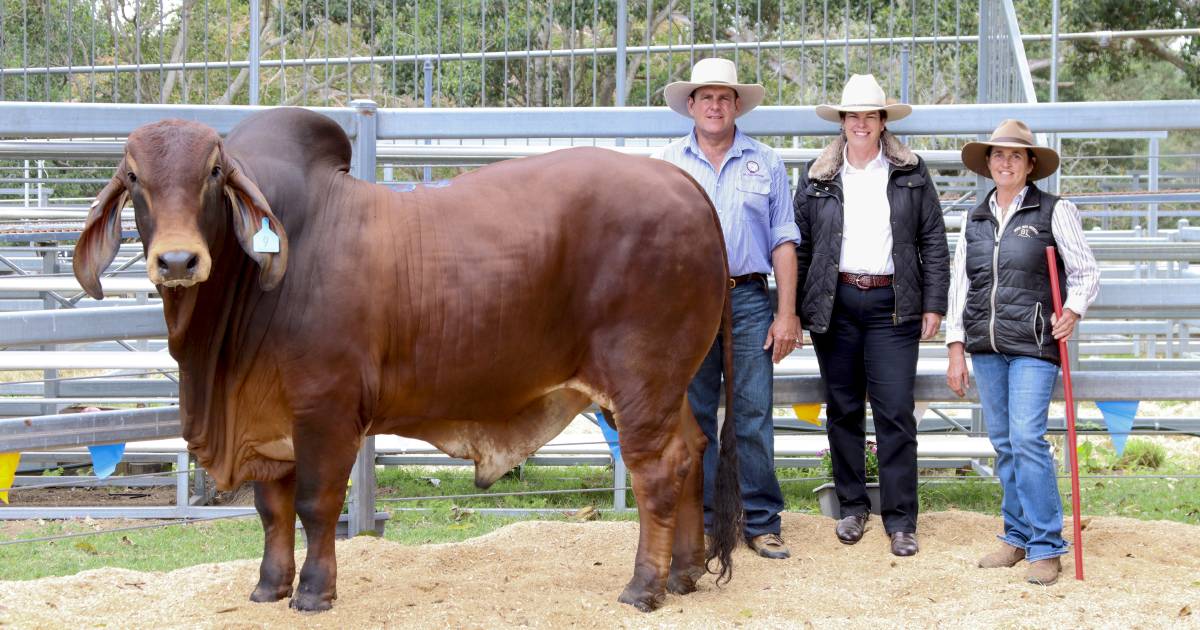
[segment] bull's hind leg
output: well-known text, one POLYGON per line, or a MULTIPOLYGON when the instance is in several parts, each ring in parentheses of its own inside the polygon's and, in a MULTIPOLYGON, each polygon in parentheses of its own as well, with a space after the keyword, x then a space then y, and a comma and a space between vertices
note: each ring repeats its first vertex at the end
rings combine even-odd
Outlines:
POLYGON ((677 509, 688 479, 696 466, 694 447, 689 444, 678 407, 665 415, 649 413, 643 409, 631 410, 618 405, 616 409, 622 455, 633 477, 633 487, 638 504, 640 528, 634 575, 619 597, 619 601, 632 605, 647 613, 661 605, 672 564, 676 538, 677 509))
POLYGON ((695 591, 697 581, 706 573, 704 560, 705 556, 703 517, 703 455, 707 441, 695 420, 685 397, 681 405, 681 427, 684 443, 688 450, 690 466, 679 496, 675 522, 675 534, 670 575, 667 584, 667 591, 676 594, 685 594, 695 591))
POLYGON ((265 537, 263 558, 260 567, 260 579, 250 598, 253 602, 274 602, 292 595, 295 572, 294 545, 295 539, 295 471, 283 478, 273 481, 254 481, 255 505, 262 522, 265 537))

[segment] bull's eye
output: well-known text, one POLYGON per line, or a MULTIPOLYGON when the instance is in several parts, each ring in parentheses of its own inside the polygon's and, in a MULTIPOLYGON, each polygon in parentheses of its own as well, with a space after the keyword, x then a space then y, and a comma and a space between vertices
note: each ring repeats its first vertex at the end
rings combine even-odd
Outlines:
POLYGON ((220 166, 214 166, 211 173, 211 176, 215 178, 219 177, 221 173, 221 169, 220 166))
POLYGON ((128 175, 128 179, 130 183, 136 183, 138 178, 137 177, 135 173, 131 172, 128 175))

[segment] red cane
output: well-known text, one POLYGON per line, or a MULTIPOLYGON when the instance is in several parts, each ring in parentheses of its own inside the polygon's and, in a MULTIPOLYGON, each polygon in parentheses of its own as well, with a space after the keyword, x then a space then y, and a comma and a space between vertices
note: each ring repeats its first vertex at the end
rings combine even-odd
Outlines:
MULTIPOLYGON (((1065 398, 1068 440, 1068 448, 1071 476, 1074 543, 1075 575, 1077 580, 1084 580, 1082 550, 1080 492, 1075 426, 1075 410, 1069 362, 1067 339, 1058 340, 1065 398)), ((1048 246, 1046 252, 1054 311, 1058 319, 1062 319, 1062 301, 1059 284, 1056 252, 1054 246, 1048 246)))

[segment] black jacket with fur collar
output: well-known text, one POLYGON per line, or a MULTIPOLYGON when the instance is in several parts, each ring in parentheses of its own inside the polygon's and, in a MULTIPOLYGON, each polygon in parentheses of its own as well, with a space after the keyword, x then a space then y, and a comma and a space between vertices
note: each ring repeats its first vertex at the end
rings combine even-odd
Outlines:
MULTIPOLYGON (((950 269, 945 227, 938 196, 924 161, 885 129, 881 137, 884 157, 889 164, 889 181, 887 196, 890 203, 893 246, 895 305, 893 321, 897 323, 921 318, 924 312, 946 314, 950 269)), ((804 328, 820 334, 828 330, 837 286, 844 220, 841 172, 846 138, 840 135, 802 173, 794 199, 795 216, 802 238, 798 249, 798 283, 797 312, 804 328)))

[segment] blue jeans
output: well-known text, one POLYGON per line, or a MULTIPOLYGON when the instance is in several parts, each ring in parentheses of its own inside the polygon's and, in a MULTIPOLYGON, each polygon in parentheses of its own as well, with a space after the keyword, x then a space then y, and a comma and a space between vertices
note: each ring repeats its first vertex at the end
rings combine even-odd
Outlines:
POLYGON ((1013 547, 1025 550, 1027 560, 1031 562, 1067 554, 1068 545, 1062 536, 1063 510, 1056 477, 1056 466, 1046 438, 1048 408, 1058 371, 1056 364, 1036 358, 1003 354, 979 353, 972 355, 971 360, 990 440, 997 453, 995 471, 1003 489, 1002 508, 1004 532, 1000 539, 1013 547))
MULTIPOLYGON (((735 426, 740 475, 740 485, 745 516, 745 534, 747 538, 769 533, 781 533, 780 514, 783 508, 783 497, 774 469, 773 421, 772 413, 773 369, 770 351, 763 348, 773 317, 767 288, 758 282, 740 284, 732 290, 733 367, 734 401, 727 408, 727 417, 737 421, 735 426)), ((703 460, 705 531, 712 531, 714 485, 718 460, 716 413, 722 388, 722 341, 719 334, 688 388, 688 399, 694 414, 708 441, 703 460)))

